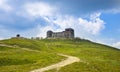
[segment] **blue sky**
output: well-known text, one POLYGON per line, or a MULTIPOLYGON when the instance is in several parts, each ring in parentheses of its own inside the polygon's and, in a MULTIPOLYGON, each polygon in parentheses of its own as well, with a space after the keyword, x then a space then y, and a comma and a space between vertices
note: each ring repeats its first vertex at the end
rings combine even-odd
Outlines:
POLYGON ((65 28, 70 27, 74 29, 75 31, 75 36, 78 37, 87 39, 91 40, 95 42, 101 43, 113 46, 119 48, 120 48, 120 0, 0 0, 0 39, 4 39, 8 38, 13 37, 17 34, 21 34, 21 36, 26 37, 46 37, 46 31, 48 30, 59 31, 63 31, 65 28))

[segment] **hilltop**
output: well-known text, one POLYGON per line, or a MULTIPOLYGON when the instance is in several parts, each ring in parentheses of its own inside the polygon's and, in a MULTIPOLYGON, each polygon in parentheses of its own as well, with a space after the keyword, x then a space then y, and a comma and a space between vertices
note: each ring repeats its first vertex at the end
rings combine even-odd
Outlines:
MULTIPOLYGON (((81 60, 80 62, 76 62, 66 66, 59 69, 58 72, 120 72, 120 50, 112 47, 96 43, 87 40, 81 39, 46 39, 36 40, 21 38, 13 38, 11 39, 1 40, 0 43, 0 68, 1 72, 28 72, 32 70, 44 67, 57 63, 66 59, 66 57, 58 55, 57 54, 57 53, 61 53, 67 55, 74 56, 80 59, 81 60)), ((56 69, 55 69, 47 71, 48 72, 56 72, 56 69)))

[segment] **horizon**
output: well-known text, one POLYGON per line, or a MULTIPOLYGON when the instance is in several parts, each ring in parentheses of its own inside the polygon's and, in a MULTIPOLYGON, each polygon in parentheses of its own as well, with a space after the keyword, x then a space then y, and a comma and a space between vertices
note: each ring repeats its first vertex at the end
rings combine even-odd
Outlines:
POLYGON ((5 39, 16 36, 16 34, 20 34, 20 35, 28 38, 33 37, 41 37, 45 38, 46 36, 46 32, 49 30, 51 30, 55 32, 64 31, 65 28, 73 28, 75 31, 75 37, 79 37, 83 39, 87 39, 91 41, 107 45, 118 48, 120 49, 120 5, 120 1, 118 0, 74 0, 59 0, 61 1, 55 0, 23 0, 19 1, 15 0, 0 0, 0 40, 5 39))

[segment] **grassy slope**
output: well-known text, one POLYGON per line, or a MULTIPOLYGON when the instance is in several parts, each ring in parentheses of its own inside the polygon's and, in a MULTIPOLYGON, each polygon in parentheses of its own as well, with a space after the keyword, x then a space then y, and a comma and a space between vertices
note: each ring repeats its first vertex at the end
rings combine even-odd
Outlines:
MULTIPOLYGON (((48 59, 50 61, 54 62, 54 61, 56 62, 62 58, 54 54, 55 52, 58 53, 62 53, 75 56, 80 58, 83 61, 78 63, 74 63, 72 64, 67 66, 60 69, 59 72, 120 72, 120 50, 107 46, 102 45, 90 42, 91 41, 81 40, 61 40, 57 39, 49 40, 46 39, 42 40, 35 40, 18 39, 14 39, 10 40, 5 40, 1 42, 4 43, 12 45, 19 45, 21 47, 25 47, 40 50, 41 52, 41 54, 39 54, 27 52, 28 55, 25 54, 27 53, 24 51, 19 54, 18 53, 19 52, 15 51, 17 53, 12 52, 10 53, 14 55, 12 57, 11 55, 8 55, 8 57, 6 55, 7 53, 6 51, 4 55, 4 51, 2 50, 0 50, 0 58, 4 58, 5 55, 6 58, 13 57, 13 58, 17 58, 18 61, 18 63, 22 61, 23 61, 23 65, 21 64, 22 65, 17 64, 15 65, 10 65, 0 66, 0 70, 4 68, 10 68, 14 70, 12 66, 19 67, 15 70, 23 69, 20 67, 26 68, 24 71, 23 72, 26 70, 26 71, 30 69, 32 69, 36 67, 41 67, 41 65, 46 65, 46 61, 47 62, 47 64, 51 63, 45 60, 48 59), (41 56, 44 58, 41 58, 44 62, 41 61, 36 64, 40 65, 31 66, 31 68, 30 67, 31 64, 34 65, 33 62, 34 62, 36 58, 39 58, 35 61, 39 60, 41 56), (24 59, 23 60, 19 60, 18 59, 22 58, 23 58, 24 55, 27 55, 24 57, 28 60, 28 64, 24 64, 24 59), (24 65, 28 65, 29 66, 26 66, 24 67, 24 65), (19 57, 19 58, 17 57, 20 56, 22 57, 19 57), (28 69, 27 68, 27 67, 30 68, 28 69), (16 55, 16 57, 14 56, 15 55, 16 55), (3 53, 1 53, 2 51, 3 53), (20 55, 21 53, 22 55, 20 55), (2 54, 3 56, 1 56, 2 54), (31 57, 32 55, 32 59, 31 57)), ((54 70, 50 70, 52 71, 46 71, 49 72, 57 72, 54 70)), ((0 59, 0 60, 4 60, 5 59, 0 59)))
POLYGON ((46 49, 45 48, 44 44, 40 43, 42 42, 33 41, 35 40, 23 39, 10 39, 6 40, 0 41, 0 43, 5 44, 13 45, 17 45, 21 47, 21 48, 11 48, 9 47, 0 46, 0 72, 29 72, 31 70, 36 69, 41 67, 45 67, 45 66, 53 64, 57 62, 62 61, 60 60, 64 58, 62 57, 61 57, 55 54, 56 53, 51 53, 46 49), (40 51, 41 52, 26 51, 22 49, 20 49, 23 47, 24 47, 32 49, 36 49, 40 51))
MULTIPOLYGON (((49 46, 47 47, 52 46, 50 47, 51 49, 51 50, 62 53, 75 56, 80 58, 83 61, 78 63, 74 63, 72 64, 67 66, 60 69, 59 72, 120 72, 120 50, 107 46, 98 44, 97 43, 93 43, 89 41, 83 40, 43 40, 47 43, 48 43, 49 46)), ((51 71, 47 71, 50 72, 54 72, 52 69, 51 71)))

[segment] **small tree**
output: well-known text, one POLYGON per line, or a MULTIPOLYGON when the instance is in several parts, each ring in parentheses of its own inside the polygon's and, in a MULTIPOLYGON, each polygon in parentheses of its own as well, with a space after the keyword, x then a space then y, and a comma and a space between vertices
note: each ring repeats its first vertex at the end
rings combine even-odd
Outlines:
POLYGON ((16 37, 20 37, 20 34, 17 34, 16 37))

